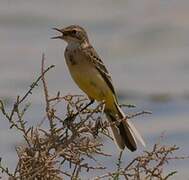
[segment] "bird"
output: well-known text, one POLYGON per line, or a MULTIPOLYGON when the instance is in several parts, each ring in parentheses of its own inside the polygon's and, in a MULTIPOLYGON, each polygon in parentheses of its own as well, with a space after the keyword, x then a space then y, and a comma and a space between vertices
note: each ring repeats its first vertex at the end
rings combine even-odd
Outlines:
POLYGON ((116 143, 122 152, 126 146, 131 152, 137 150, 137 141, 138 141, 145 146, 145 142, 140 134, 136 129, 129 119, 123 120, 126 116, 118 104, 118 100, 115 89, 113 85, 112 79, 105 65, 91 44, 89 40, 88 35, 85 29, 78 25, 71 25, 64 28, 52 28, 62 34, 58 36, 52 37, 52 39, 60 39, 66 41, 67 45, 64 52, 65 60, 69 70, 72 77, 75 82, 79 87, 90 99, 92 104, 95 100, 99 102, 104 102, 104 112, 107 118, 110 123, 110 129, 112 130, 113 138, 116 143), (119 123, 112 123, 117 122, 119 123))

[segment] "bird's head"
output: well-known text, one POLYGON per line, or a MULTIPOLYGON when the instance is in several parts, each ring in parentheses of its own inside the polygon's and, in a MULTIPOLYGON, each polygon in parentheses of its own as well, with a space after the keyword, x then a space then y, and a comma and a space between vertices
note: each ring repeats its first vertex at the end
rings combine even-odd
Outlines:
POLYGON ((61 35, 59 36, 52 37, 52 39, 62 39, 66 41, 68 43, 77 43, 81 44, 85 42, 88 42, 88 37, 86 31, 81 27, 77 25, 72 25, 70 26, 69 26, 65 28, 60 29, 56 28, 52 28, 55 30, 61 33, 61 35))

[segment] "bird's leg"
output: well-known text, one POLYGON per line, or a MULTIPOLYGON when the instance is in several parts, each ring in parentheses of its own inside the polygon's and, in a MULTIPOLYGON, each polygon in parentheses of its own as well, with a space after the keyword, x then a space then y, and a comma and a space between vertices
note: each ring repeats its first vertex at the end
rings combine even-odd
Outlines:
POLYGON ((94 99, 90 99, 90 102, 85 106, 78 112, 73 115, 73 116, 77 116, 78 114, 86 109, 91 105, 94 103, 94 99))
POLYGON ((103 115, 105 108, 105 99, 104 101, 103 99, 102 104, 101 117, 103 115))
POLYGON ((64 119, 64 124, 70 121, 73 121, 77 115, 83 111, 87 108, 92 104, 94 103, 94 99, 90 99, 90 102, 79 111, 76 113, 72 115, 67 117, 68 118, 64 119))
POLYGON ((103 128, 102 118, 105 108, 105 101, 104 100, 100 103, 102 104, 102 108, 100 113, 100 117, 98 118, 97 118, 95 127, 96 125, 97 129, 96 136, 98 133, 98 128, 99 130, 102 126, 103 128))

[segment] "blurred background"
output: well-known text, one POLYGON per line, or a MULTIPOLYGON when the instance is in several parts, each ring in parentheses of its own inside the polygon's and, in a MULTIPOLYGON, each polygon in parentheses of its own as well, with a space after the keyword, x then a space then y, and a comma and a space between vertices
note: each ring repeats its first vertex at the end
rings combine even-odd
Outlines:
MULTIPOLYGON (((91 42, 110 71, 121 102, 129 104, 134 104, 138 107, 132 111, 148 110, 153 112, 153 115, 144 116, 132 119, 143 136, 147 143, 147 149, 157 142, 162 133, 164 133, 164 138, 163 143, 170 144, 175 144, 180 147, 178 155, 189 155, 189 0, 139 0, 119 0, 115 1, 111 0, 107 1, 95 0, 91 1, 85 0, 70 1, 62 0, 27 0, 0 0, 0 98, 4 100, 8 108, 18 94, 22 96, 36 76, 40 73, 41 57, 44 51, 46 58, 46 65, 56 64, 56 68, 47 74, 48 80, 51 95, 59 91, 64 95, 69 93, 74 94, 83 94, 72 81, 65 64, 63 52, 66 45, 62 40, 52 40, 49 38, 57 34, 50 28, 55 27, 64 27, 73 24, 77 24, 82 26, 87 30, 91 42)), ((3 157, 6 163, 13 168, 16 164, 15 145, 21 143, 21 138, 18 133, 8 129, 9 125, 0 114, 0 157, 3 157)), ((32 124, 42 119, 44 110, 41 106, 44 102, 41 85, 33 91, 33 93, 30 99, 31 105, 30 111, 27 114, 27 120, 32 124)), ((184 160, 170 163, 171 169, 180 171, 173 179, 187 179, 189 176, 189 160, 184 160)), ((106 151, 112 153, 112 162, 116 162, 118 156, 118 152, 116 146, 107 142, 106 151)), ((125 162, 131 159, 145 149, 140 146, 140 150, 135 153, 125 153, 125 162)), ((125 109, 125 113, 131 110, 125 109)))

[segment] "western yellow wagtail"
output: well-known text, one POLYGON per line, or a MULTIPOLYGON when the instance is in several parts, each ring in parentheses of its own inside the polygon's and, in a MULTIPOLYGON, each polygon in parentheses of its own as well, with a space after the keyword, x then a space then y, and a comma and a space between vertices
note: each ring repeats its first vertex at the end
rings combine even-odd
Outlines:
MULTIPOLYGON (((95 50, 90 43, 86 31, 81 27, 77 25, 72 25, 62 29, 53 28, 62 34, 59 36, 53 37, 53 39, 62 39, 66 41, 68 45, 67 46, 64 54, 68 68, 72 77, 76 83, 80 88, 82 90, 86 93, 91 101, 96 100, 100 102, 105 101, 105 106, 104 111, 107 117, 110 122, 115 122, 118 118, 122 119, 126 117, 121 109, 118 104, 116 93, 113 85, 111 77, 101 59, 98 55, 95 50)), ((137 149, 137 145, 136 140, 137 138, 144 146, 145 144, 141 136, 136 129, 131 123, 128 119, 121 122, 116 125, 111 125, 111 129, 113 133, 115 142, 122 151, 126 146, 129 150, 134 151, 137 149)))

